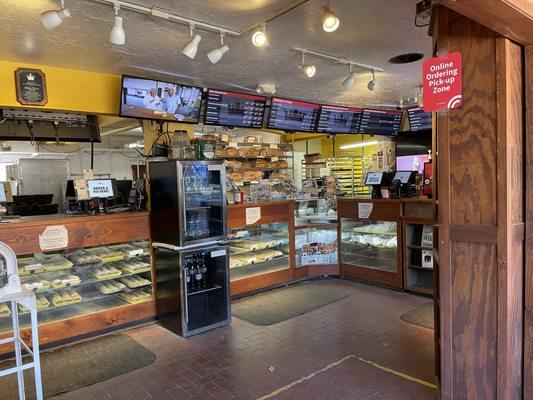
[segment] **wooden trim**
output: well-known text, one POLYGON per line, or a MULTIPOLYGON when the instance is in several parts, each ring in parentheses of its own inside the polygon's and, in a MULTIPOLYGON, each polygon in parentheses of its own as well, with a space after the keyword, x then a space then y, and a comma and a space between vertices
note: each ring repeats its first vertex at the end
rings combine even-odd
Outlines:
POLYGON ((498 226, 485 226, 463 225, 449 225, 451 240, 455 242, 484 243, 493 244, 497 243, 498 226))
POLYGON ((533 5, 527 0, 433 0, 434 3, 441 4, 451 9, 464 16, 469 18, 506 37, 522 45, 529 45, 533 44, 533 5))
POLYGON ((227 229, 241 228, 247 226, 256 226, 269 223, 280 222, 287 222, 294 221, 294 201, 278 201, 280 202, 264 203, 250 203, 228 206, 227 211, 227 229), (261 207, 261 218, 256 222, 252 224, 246 224, 246 208, 261 207))
POLYGON ((295 226, 295 230, 316 229, 330 229, 330 230, 339 228, 338 227, 338 223, 334 222, 336 223, 325 223, 321 224, 319 223, 315 224, 311 224, 301 225, 295 226))

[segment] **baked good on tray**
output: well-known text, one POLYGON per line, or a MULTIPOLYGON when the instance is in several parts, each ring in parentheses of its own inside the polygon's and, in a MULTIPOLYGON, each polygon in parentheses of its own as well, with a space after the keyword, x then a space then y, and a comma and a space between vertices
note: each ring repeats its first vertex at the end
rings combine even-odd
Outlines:
POLYGON ((248 158, 257 158, 259 155, 259 150, 256 149, 252 147, 243 147, 239 149, 239 154, 241 157, 248 158))
POLYGON ((243 176, 241 172, 237 172, 233 171, 235 172, 229 172, 228 174, 228 178, 233 181, 239 181, 243 179, 243 176))
POLYGON ((121 260, 125 258, 126 254, 122 252, 114 250, 108 247, 96 247, 94 248, 87 249, 88 253, 95 255, 101 259, 103 263, 108 263, 121 260))
POLYGON ((11 315, 11 311, 7 304, 8 303, 0 303, 0 316, 7 316, 11 315))
POLYGON ((21 279, 21 284, 23 288, 34 291, 41 291, 46 290, 52 287, 52 284, 48 280, 36 275, 31 275, 25 277, 21 279))
POLYGON ((226 148, 226 157, 239 157, 239 150, 235 148, 231 147, 227 147, 229 148, 226 148))
POLYGON ((125 301, 129 303, 133 304, 145 301, 151 298, 150 294, 141 290, 133 290, 130 292, 122 292, 117 294, 116 296, 125 301))
POLYGON ((228 170, 238 171, 242 169, 242 162, 237 160, 226 160, 225 159, 224 164, 228 170))
POLYGON ((123 274, 122 273, 122 272, 115 267, 113 266, 93 266, 88 269, 90 273, 98 279, 110 279, 115 278, 123 274))
POLYGON ((151 271, 151 265, 148 263, 137 260, 125 260, 116 264, 116 266, 129 273, 136 273, 147 272, 151 271))
POLYGON ((151 284, 151 281, 149 280, 136 275, 131 276, 119 278, 120 282, 127 286, 128 288, 132 289, 149 285, 151 284))
POLYGON ((101 293, 106 295, 116 293, 126 289, 126 285, 120 282, 115 281, 111 280, 113 281, 108 281, 100 283, 97 283, 95 286, 97 290, 101 293))
POLYGON ((73 263, 65 258, 64 256, 58 253, 51 254, 37 253, 35 255, 36 260, 42 264, 44 271, 54 271, 68 269, 72 267, 73 263))
POLYGON ((71 251, 67 253, 64 253, 65 258, 72 262, 75 265, 79 266, 100 263, 101 261, 100 257, 93 254, 91 254, 86 251, 82 249, 71 251))
MULTIPOLYGON (((41 310, 49 307, 50 306, 50 302, 49 301, 44 294, 37 294, 36 297, 36 302, 37 310, 41 310)), ((22 312, 29 312, 30 310, 24 306, 20 304, 19 305, 19 310, 22 312)))
POLYGON ((17 259, 18 269, 18 275, 23 276, 36 273, 41 273, 45 271, 41 263, 37 261, 34 257, 22 257, 17 259))
POLYGON ((244 180, 251 181, 259 180, 263 179, 263 172, 261 171, 255 171, 251 170, 253 171, 243 171, 243 176, 244 180))
POLYGON ((80 296, 78 292, 73 289, 63 289, 56 292, 52 294, 52 302, 55 306, 59 307, 60 306, 64 306, 78 303, 82 301, 82 297, 80 296))
POLYGON ((239 260, 241 259, 234 257, 232 254, 229 259, 229 265, 230 269, 232 268, 236 268, 241 267, 244 265, 242 260, 239 260))
POLYGON ((56 288, 61 288, 71 286, 76 286, 80 284, 81 280, 79 276, 71 274, 52 280, 52 285, 56 288))

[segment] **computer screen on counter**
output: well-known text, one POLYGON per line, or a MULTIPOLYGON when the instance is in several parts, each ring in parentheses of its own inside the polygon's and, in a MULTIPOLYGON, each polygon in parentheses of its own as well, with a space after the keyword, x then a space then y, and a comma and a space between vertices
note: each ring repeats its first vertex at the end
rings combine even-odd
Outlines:
POLYGON ((209 89, 207 93, 204 120, 205 125, 214 125, 234 127, 257 128, 261 128, 266 107, 266 97, 242 93, 213 89, 209 89))
POLYGON ((89 197, 94 198, 112 198, 117 194, 116 186, 116 182, 112 179, 96 179, 92 180, 88 180, 87 185, 89 197))
POLYGON ((383 180, 383 172, 368 172, 365 179, 365 185, 371 186, 376 185, 381 185, 381 184, 383 180))
POLYGON ((318 119, 317 130, 318 133, 337 133, 344 134, 357 133, 359 129, 363 109, 359 108, 339 106, 322 105, 320 111, 318 119))
POLYGON ((273 97, 267 125, 269 129, 276 129, 290 131, 315 132, 318 115, 320 107, 318 104, 283 98, 273 97))
POLYGON ((364 109, 362 114, 361 121, 359 128, 359 133, 364 134, 371 134, 393 136, 397 135, 399 131, 402 119, 403 113, 402 111, 383 110, 371 109, 364 109))
POLYGON ((121 96, 121 101, 119 113, 119 117, 142 119, 162 120, 174 122, 195 123, 199 122, 200 111, 203 88, 176 83, 161 81, 123 75, 122 77, 121 96))
POLYGON ((412 132, 416 132, 428 130, 432 129, 432 112, 424 112, 420 106, 415 108, 411 108, 407 110, 408 114, 410 129, 412 132))
POLYGON ((394 176, 393 180, 399 180, 402 184, 406 184, 411 183, 412 178, 411 178, 413 175, 413 171, 397 171, 394 176))

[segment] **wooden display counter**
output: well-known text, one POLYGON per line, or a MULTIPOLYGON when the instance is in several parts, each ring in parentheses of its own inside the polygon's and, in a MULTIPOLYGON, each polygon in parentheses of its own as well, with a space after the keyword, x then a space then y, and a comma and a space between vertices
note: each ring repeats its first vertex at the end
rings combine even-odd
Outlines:
MULTIPOLYGON (((150 239, 149 214, 145 212, 128 212, 116 214, 109 214, 93 216, 67 216, 59 215, 23 218, 0 224, 0 240, 13 248, 18 257, 41 252, 40 239, 47 228, 60 226, 65 228, 68 233, 68 244, 59 250, 63 252, 74 249, 147 240, 150 239)), ((51 300, 56 290, 54 285, 46 295, 52 308, 39 311, 39 327, 40 343, 47 344, 65 340, 149 318, 155 317, 156 313, 154 300, 150 300, 135 304, 123 303, 115 296, 105 303, 89 296, 80 303, 73 306, 53 306, 51 300), (54 314, 51 318, 47 313, 54 314)), ((70 287, 82 293, 92 291, 94 286, 102 283, 92 275, 90 284, 84 285, 84 280, 77 286, 70 287)), ((22 335, 24 339, 31 342, 29 329, 22 329, 22 335)), ((77 270, 89 276, 87 269, 80 266, 77 270)), ((4 338, 9 335, 8 331, 2 331, 0 338, 4 338)), ((46 274, 55 274, 56 272, 43 273, 39 279, 45 279, 46 274)), ((153 286, 147 287, 146 292, 153 294, 153 286)), ((146 263, 150 262, 149 255, 145 255, 143 259, 146 263)), ((0 353, 12 350, 2 346, 0 353)), ((76 274, 68 269, 66 273, 76 274)), ((44 296, 45 291, 37 293, 44 296)), ((33 277, 41 274, 27 275, 33 277)), ((151 272, 153 278, 153 267, 151 272)))
POLYGON ((433 218, 433 200, 424 198, 382 199, 338 198, 339 229, 339 253, 340 273, 343 278, 359 280, 396 289, 403 289, 430 296, 433 292, 433 269, 428 267, 428 262, 423 263, 421 258, 425 255, 427 260, 429 256, 427 252, 432 252, 431 246, 421 244, 423 228, 433 226, 436 222, 433 218))
MULTIPOLYGON (((227 206, 227 225, 229 237, 237 235, 240 231, 244 235, 252 231, 255 234, 248 239, 258 242, 270 240, 269 234, 276 230, 279 241, 279 248, 284 250, 284 255, 265 262, 257 262, 239 267, 230 269, 231 281, 231 296, 238 296, 291 281, 294 277, 294 201, 275 201, 262 203, 247 203, 227 206)), ((235 241, 230 240, 230 249, 236 249, 235 241)))

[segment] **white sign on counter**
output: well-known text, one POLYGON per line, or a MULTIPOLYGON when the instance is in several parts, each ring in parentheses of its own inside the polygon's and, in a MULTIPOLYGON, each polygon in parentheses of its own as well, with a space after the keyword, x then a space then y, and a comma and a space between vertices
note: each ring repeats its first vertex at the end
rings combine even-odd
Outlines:
POLYGON ((39 243, 41 251, 48 251, 62 249, 68 247, 68 232, 67 228, 63 225, 58 225, 54 226, 48 226, 40 236, 39 234, 39 243))
POLYGON ((373 203, 358 203, 358 218, 363 219, 368 219, 373 209, 373 203))
POLYGON ((246 208, 246 225, 247 225, 253 224, 259 221, 261 217, 261 207, 253 207, 249 208, 246 208))

